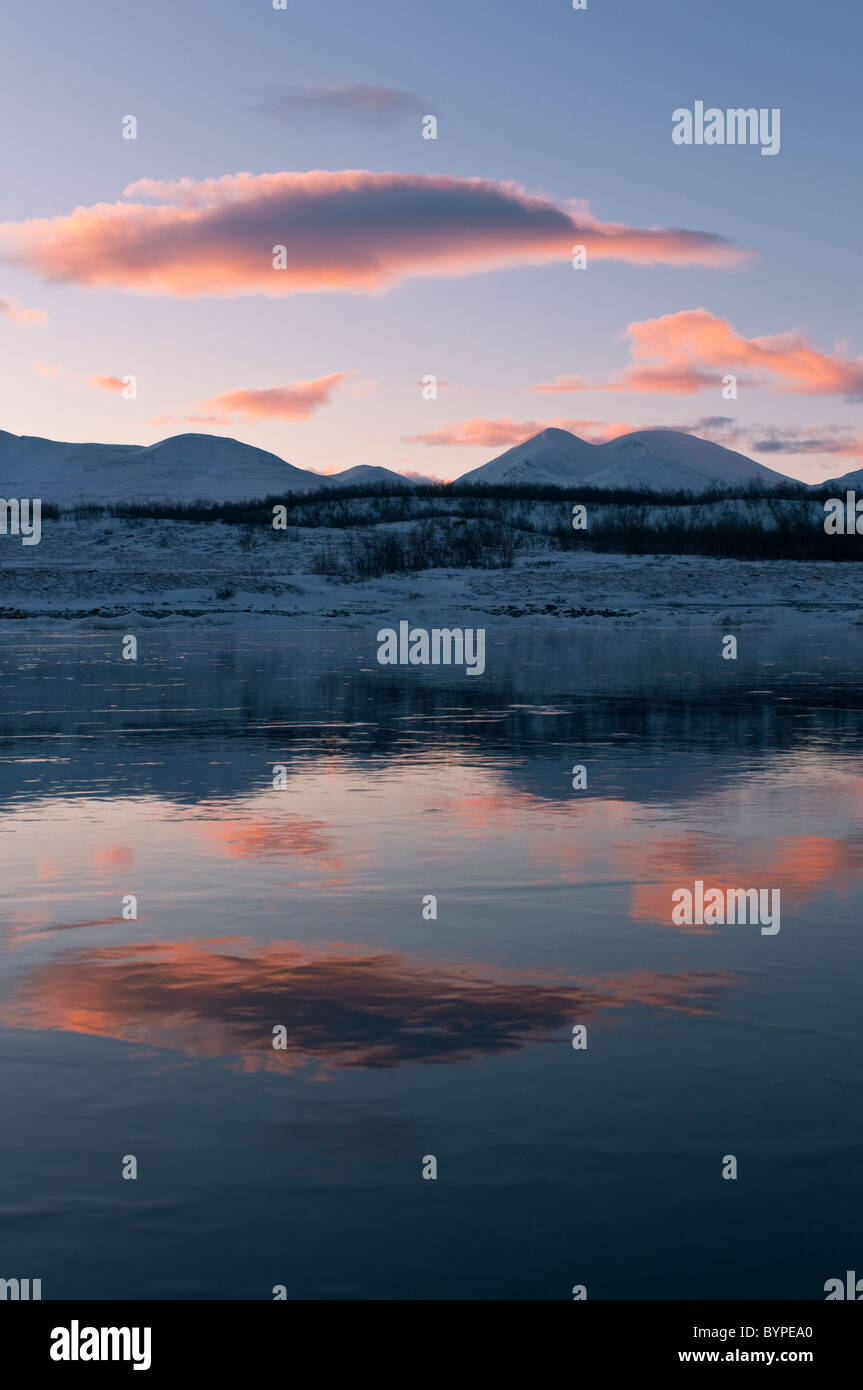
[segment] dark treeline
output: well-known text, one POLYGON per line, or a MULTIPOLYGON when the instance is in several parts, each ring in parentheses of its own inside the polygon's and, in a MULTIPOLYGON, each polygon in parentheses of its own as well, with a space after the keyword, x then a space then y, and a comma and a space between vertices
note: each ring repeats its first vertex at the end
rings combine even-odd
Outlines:
MULTIPOLYGON (((242 527, 241 547, 249 550, 263 535, 295 537, 305 528, 348 532, 343 538, 326 541, 312 563, 315 572, 342 578, 362 578, 428 568, 509 567, 519 546, 535 550, 590 550, 637 555, 678 554, 755 560, 842 561, 863 559, 863 537, 826 534, 818 510, 828 498, 843 494, 840 488, 826 485, 815 488, 791 482, 775 486, 750 482, 697 493, 523 485, 451 484, 364 484, 234 502, 129 502, 114 504, 81 504, 66 510, 83 523, 106 515, 131 522, 146 520, 224 524, 242 527), (572 530, 571 511, 574 502, 588 508, 587 529, 572 530), (274 507, 286 509, 286 533, 273 529, 274 507), (752 504, 749 508, 722 504, 752 504)), ((56 506, 44 511, 56 516, 56 506)))
POLYGON ((822 525, 802 516, 780 517, 767 529, 755 519, 724 517, 714 522, 689 522, 673 517, 648 525, 640 515, 642 508, 621 508, 619 514, 602 518, 580 533, 561 528, 555 538, 560 548, 641 555, 674 554, 748 560, 863 561, 863 535, 835 535, 826 533, 822 525))
POLYGON ((483 515, 487 502, 548 502, 625 505, 644 504, 656 507, 676 507, 739 500, 750 500, 823 501, 838 494, 835 486, 814 487, 792 482, 775 485, 753 481, 699 491, 653 491, 648 489, 600 488, 583 486, 523 485, 470 483, 388 484, 357 484, 343 487, 323 486, 304 493, 290 493, 230 502, 199 500, 184 502, 133 501, 109 504, 84 503, 65 509, 84 519, 106 514, 121 518, 245 524, 261 521, 263 513, 270 524, 273 506, 285 505, 291 525, 339 525, 339 520, 317 521, 317 515, 338 516, 344 504, 354 501, 374 502, 376 514, 382 522, 404 519, 411 509, 405 505, 415 501, 440 503, 445 512, 456 501, 477 503, 476 515, 483 515))

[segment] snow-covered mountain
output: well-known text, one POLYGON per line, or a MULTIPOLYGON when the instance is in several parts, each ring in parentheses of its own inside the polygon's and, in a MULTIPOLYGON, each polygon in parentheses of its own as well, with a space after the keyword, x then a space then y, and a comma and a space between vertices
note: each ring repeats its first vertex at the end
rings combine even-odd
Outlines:
MULTIPOLYGON (((149 446, 62 442, 0 431, 0 496, 34 497, 67 505, 83 499, 106 503, 140 500, 196 501, 237 501, 321 488, 370 483, 415 485, 414 481, 386 468, 362 464, 327 476, 296 467, 274 454, 231 438, 195 433, 174 436, 149 446)), ((458 482, 568 485, 573 482, 599 487, 702 490, 714 483, 729 483, 756 479, 779 484, 785 476, 725 447, 683 432, 659 429, 638 431, 597 446, 560 428, 549 428, 462 476, 458 482)), ((839 481, 860 485, 860 473, 839 481)))
POLYGON ((67 443, 0 432, 0 489, 3 495, 36 496, 63 504, 86 499, 105 503, 155 498, 176 501, 188 501, 203 498, 225 501, 272 495, 321 485, 317 477, 293 466, 273 454, 232 439, 202 434, 187 434, 172 437, 150 446, 117 446, 88 443, 67 443))
POLYGON ((550 427, 540 433, 509 449, 495 459, 462 475, 457 481, 508 484, 514 484, 538 482, 565 485, 574 479, 583 477, 597 467, 597 447, 560 428, 550 427))
POLYGON ((416 482, 386 467, 369 465, 359 465, 347 469, 335 474, 325 476, 320 480, 339 486, 351 484, 397 484, 407 486, 416 486, 416 482))
POLYGON ((821 482, 812 484, 813 487, 833 487, 844 492, 850 490, 863 491, 863 468, 821 482))
POLYGON ((788 480, 786 476, 722 445, 684 432, 661 429, 647 429, 616 438, 598 447, 601 462, 598 470, 590 476, 594 486, 618 487, 689 488, 697 490, 716 482, 722 484, 753 480, 777 484, 788 480))
POLYGON ((459 481, 494 483, 529 483, 565 485, 573 481, 588 486, 615 488, 649 488, 655 490, 705 490, 708 486, 752 480, 773 483, 788 482, 786 476, 726 447, 678 430, 651 429, 634 432, 595 446, 564 430, 549 428, 463 476, 459 481))
POLYGON ((362 464, 337 474, 321 475, 295 467, 274 454, 230 438, 193 433, 174 436, 150 446, 67 443, 0 431, 0 495, 34 497, 63 504, 86 500, 109 503, 137 500, 191 501, 199 499, 235 501, 353 483, 402 482, 413 485, 390 470, 362 464))

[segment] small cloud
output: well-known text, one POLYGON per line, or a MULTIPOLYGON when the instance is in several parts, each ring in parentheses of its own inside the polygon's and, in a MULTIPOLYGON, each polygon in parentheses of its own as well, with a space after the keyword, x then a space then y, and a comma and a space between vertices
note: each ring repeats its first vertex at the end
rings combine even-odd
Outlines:
POLYGON ((573 393, 596 389, 589 379, 576 375, 568 375, 566 376, 558 376, 554 381, 536 384, 528 387, 527 390, 537 393, 573 393))
POLYGON ((728 321, 700 307, 630 324, 626 330, 632 361, 618 377, 606 382, 593 382, 578 376, 565 376, 527 388, 535 392, 602 391, 690 395, 709 389, 718 390, 726 373, 736 375, 738 384, 768 387, 772 392, 822 396, 839 395, 851 400, 863 399, 863 357, 853 358, 840 349, 825 354, 796 331, 770 336, 748 338, 738 333, 728 321))
POLYGON ((45 364, 38 360, 33 362, 33 370, 44 377, 55 377, 60 374, 61 370, 60 366, 53 366, 45 364))
POLYGON ((164 415, 151 418, 148 423, 155 426, 160 426, 182 424, 197 424, 223 428, 230 425, 230 420, 223 416, 210 414, 212 415, 164 415))
POLYGON ((739 429, 739 425, 735 418, 730 416, 709 416, 701 417, 687 428, 697 433, 699 429, 712 429, 716 430, 723 429, 731 431, 739 429))
POLYGON ((517 421, 506 417, 496 419, 476 418, 459 422, 451 422, 438 430, 425 434, 401 436, 403 443, 431 446, 479 446, 505 448, 518 444, 549 427, 564 429, 582 436, 593 435, 591 442, 600 442, 639 428, 626 422, 605 422, 588 419, 553 419, 517 421))
POLYGON ((420 484, 427 484, 436 483, 446 481, 434 475, 423 474, 412 470, 402 469, 399 470, 404 478, 420 484))
POLYGON ((541 421, 515 421, 509 418, 489 419, 480 417, 463 421, 451 422, 434 431, 401 437, 403 443, 440 447, 479 445, 490 447, 507 447, 541 431, 546 425, 541 421))
POLYGON ((91 386, 111 392, 122 393, 124 389, 124 383, 122 379, 112 376, 94 375, 87 378, 88 382, 91 386))
POLYGON ((303 381, 280 387, 235 389, 205 400, 202 405, 229 415, 236 415, 245 422, 260 418, 274 418, 291 422, 306 421, 320 407, 329 403, 333 390, 351 374, 347 372, 338 372, 316 379, 303 381))
POLYGON ((28 310, 23 308, 16 299, 10 296, 0 295, 0 317, 5 317, 11 322, 23 326, 48 323, 49 319, 47 314, 40 310, 28 310))
MULTIPOLYGON (((640 368, 628 367, 618 379, 603 383, 592 382, 586 378, 575 376, 558 377, 554 382, 536 384, 526 389, 539 393, 574 393, 592 391, 648 393, 677 395, 696 394, 710 388, 716 389, 722 381, 716 372, 709 373, 686 367, 674 366, 645 366, 640 368)), ((739 384, 743 384, 743 378, 738 377, 739 384)), ((754 384, 750 378, 746 384, 754 384)))
POLYGON ((377 391, 379 384, 376 380, 370 379, 360 379, 351 384, 349 389, 352 396, 359 398, 364 398, 373 395, 377 391))
POLYGON ((851 457, 863 456, 863 436, 855 435, 847 427, 835 426, 813 430, 806 426, 795 427, 769 427, 761 434, 750 433, 750 448, 755 452, 770 454, 826 454, 851 457))
POLYGON ((272 86, 261 89, 260 98, 251 109, 274 117, 290 125, 306 126, 312 123, 343 122, 381 128, 390 127, 413 116, 419 116, 428 111, 428 104, 412 93, 398 89, 358 84, 331 84, 316 86, 272 86))
POLYGON ((863 435, 857 435, 849 426, 839 425, 814 426, 802 425, 775 426, 753 423, 745 424, 727 416, 708 416, 664 427, 698 435, 728 447, 755 454, 798 455, 823 454, 851 458, 863 457, 863 435))

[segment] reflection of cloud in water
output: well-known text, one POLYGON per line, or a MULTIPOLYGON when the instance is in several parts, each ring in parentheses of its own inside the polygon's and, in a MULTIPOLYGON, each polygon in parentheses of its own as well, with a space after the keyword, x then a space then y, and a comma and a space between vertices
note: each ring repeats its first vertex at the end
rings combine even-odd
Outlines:
MULTIPOLYGON (((634 885, 630 913, 633 920, 671 922, 672 894, 676 888, 691 887, 696 879, 702 880, 706 888, 731 889, 752 887, 777 888, 783 893, 783 907, 788 912, 822 892, 849 891, 863 864, 863 842, 814 836, 787 836, 775 839, 758 839, 746 845, 723 846, 719 851, 714 838, 694 833, 673 844, 653 841, 620 845, 622 861, 630 866, 628 873, 654 875, 654 881, 634 885), (662 865, 662 881, 655 881, 656 866, 662 865)), ((711 932, 719 928, 683 926, 679 929, 688 932, 711 932)))
POLYGON ((636 1006, 694 1016, 713 1013, 722 991, 733 983, 732 975, 683 971, 664 975, 642 970, 567 983, 559 976, 529 983, 501 977, 482 967, 417 961, 396 953, 343 946, 312 950, 298 943, 277 942, 261 948, 239 938, 218 941, 107 946, 71 951, 67 957, 34 968, 0 1010, 0 1022, 10 1027, 77 1032, 176 1049, 194 1057, 241 1055, 249 1065, 296 1066, 316 1059, 340 1067, 389 1067, 411 1062, 449 1062, 511 1051, 605 1011, 636 1006), (274 1051, 271 1031, 276 1024, 287 1029, 287 1051, 274 1051))
POLYGON ((311 857, 330 870, 344 870, 348 862, 344 854, 339 851, 326 823, 293 814, 285 814, 277 817, 237 818, 205 821, 199 828, 207 840, 217 846, 220 851, 234 858, 311 857))
MULTIPOLYGON (((739 799, 716 797, 712 832, 685 830, 679 818, 669 816, 659 835, 654 822, 648 835, 638 836, 645 823, 638 804, 596 797, 574 800, 551 825, 544 817, 532 826, 533 799, 524 793, 492 788, 485 793, 450 799, 444 806, 447 833, 464 837, 509 839, 513 846, 556 872, 554 881, 576 884, 603 881, 632 883, 630 914, 633 921, 670 922, 672 893, 676 888, 691 886, 697 878, 720 890, 753 886, 780 888, 787 908, 810 901, 820 893, 848 893, 863 868, 863 837, 849 834, 848 823, 854 809, 843 798, 855 784, 844 778, 837 785, 833 805, 842 818, 837 836, 783 833, 779 818, 784 808, 780 804, 770 835, 747 834, 747 824, 759 814, 763 825, 771 789, 751 808, 746 805, 747 823, 742 820, 739 799)), ((682 929, 692 933, 699 929, 688 926, 682 929)))
POLYGON ((93 867, 111 872, 119 872, 132 867, 135 857, 133 849, 121 844, 113 844, 94 849, 92 857, 93 867))

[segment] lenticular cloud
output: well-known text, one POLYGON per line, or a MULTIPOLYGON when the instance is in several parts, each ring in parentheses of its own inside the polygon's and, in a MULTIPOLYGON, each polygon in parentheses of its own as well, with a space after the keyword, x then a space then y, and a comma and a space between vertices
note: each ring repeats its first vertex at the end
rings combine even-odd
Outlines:
POLYGON ((355 171, 238 175, 200 181, 140 181, 125 190, 125 201, 78 208, 68 216, 0 224, 0 253, 53 281, 183 297, 255 294, 274 296, 313 291, 381 292, 408 278, 461 275, 505 267, 569 261, 575 244, 584 244, 591 259, 722 267, 740 262, 744 254, 717 234, 681 229, 642 229, 601 222, 586 212, 528 195, 514 184, 484 180, 355 171), (283 268, 275 268, 274 252, 280 246, 283 268))

